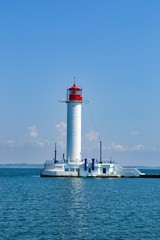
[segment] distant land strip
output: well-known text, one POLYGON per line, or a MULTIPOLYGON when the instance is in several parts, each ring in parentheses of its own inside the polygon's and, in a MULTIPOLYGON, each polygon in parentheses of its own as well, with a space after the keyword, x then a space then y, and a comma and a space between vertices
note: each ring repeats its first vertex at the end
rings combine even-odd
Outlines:
POLYGON ((43 164, 30 164, 24 163, 20 164, 14 163, 16 164, 0 164, 0 168, 43 168, 43 164))
MULTIPOLYGON (((1 168, 43 168, 44 164, 36 164, 20 163, 15 163, 11 164, 13 163, 7 164, 9 163, 5 164, 6 163, 2 164, 1 162, 0 167, 1 168)), ((141 169, 160 169, 160 166, 125 166, 125 167, 141 169)))

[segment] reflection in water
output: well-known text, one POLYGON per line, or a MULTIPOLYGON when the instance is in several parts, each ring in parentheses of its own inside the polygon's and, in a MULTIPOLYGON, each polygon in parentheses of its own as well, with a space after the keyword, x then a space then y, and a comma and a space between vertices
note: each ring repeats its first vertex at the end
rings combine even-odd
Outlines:
POLYGON ((64 224, 66 229, 66 226, 68 230, 68 234, 71 234, 71 230, 73 235, 74 236, 80 236, 83 230, 87 229, 88 224, 87 221, 88 221, 87 217, 88 213, 88 209, 90 208, 90 201, 88 201, 87 192, 85 188, 86 180, 87 179, 77 178, 70 178, 68 182, 68 184, 66 196, 66 210, 65 208, 67 218, 67 222, 63 222, 61 230, 61 237, 66 235, 66 230, 64 234, 64 224))

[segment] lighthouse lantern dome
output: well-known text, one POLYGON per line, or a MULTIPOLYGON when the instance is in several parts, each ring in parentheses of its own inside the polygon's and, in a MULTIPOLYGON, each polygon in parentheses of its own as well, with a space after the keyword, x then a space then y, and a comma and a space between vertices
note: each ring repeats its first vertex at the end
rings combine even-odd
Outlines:
POLYGON ((68 89, 67 90, 67 101, 77 101, 80 102, 78 101, 82 102, 82 89, 77 87, 75 83, 74 83, 72 87, 68 89))

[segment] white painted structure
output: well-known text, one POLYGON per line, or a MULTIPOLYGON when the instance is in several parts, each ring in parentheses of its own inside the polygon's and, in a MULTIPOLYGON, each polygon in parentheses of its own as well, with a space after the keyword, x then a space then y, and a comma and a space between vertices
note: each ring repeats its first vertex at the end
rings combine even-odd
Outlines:
POLYGON ((116 163, 110 161, 108 162, 101 159, 101 153, 100 156, 100 160, 94 159, 82 159, 81 154, 81 116, 82 94, 82 89, 73 84, 71 88, 67 89, 67 98, 65 102, 67 103, 67 158, 57 162, 56 155, 56 148, 55 151, 55 156, 54 160, 47 160, 44 165, 44 169, 40 172, 42 177, 138 177, 143 174, 138 169, 134 168, 125 168, 116 163))
POLYGON ((72 87, 67 90, 67 101, 66 99, 67 107, 67 160, 71 162, 80 162, 82 158, 81 155, 81 115, 82 95, 82 89, 79 88, 74 84, 72 87))
POLYGON ((137 169, 135 168, 125 168, 116 163, 110 163, 105 162, 101 163, 97 162, 93 163, 93 160, 89 159, 86 160, 88 161, 84 160, 83 159, 81 163, 72 162, 68 163, 66 162, 60 163, 60 162, 55 164, 54 160, 49 160, 44 164, 44 168, 41 173, 41 176, 46 177, 138 177, 143 174, 137 169))

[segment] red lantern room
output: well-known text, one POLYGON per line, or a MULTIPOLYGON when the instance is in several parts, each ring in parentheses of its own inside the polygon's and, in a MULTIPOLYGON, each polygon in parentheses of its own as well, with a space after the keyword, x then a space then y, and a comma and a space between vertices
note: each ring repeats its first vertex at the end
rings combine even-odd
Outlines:
POLYGON ((82 89, 77 87, 75 83, 74 83, 72 87, 68 89, 67 90, 67 101, 78 101, 82 102, 82 89))

